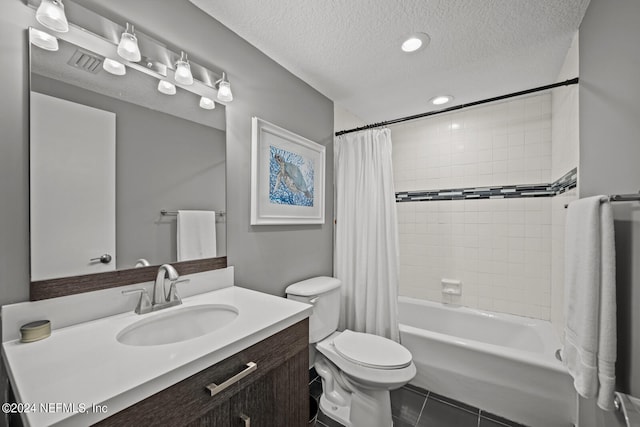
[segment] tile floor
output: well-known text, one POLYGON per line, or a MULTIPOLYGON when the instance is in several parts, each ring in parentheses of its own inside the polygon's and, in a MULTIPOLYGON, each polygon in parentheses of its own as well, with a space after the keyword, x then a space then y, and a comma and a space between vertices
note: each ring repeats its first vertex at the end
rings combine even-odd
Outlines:
MULTIPOLYGON (((391 392, 392 412, 394 427, 525 427, 520 424, 513 422, 479 409, 413 386, 409 385, 391 392)), ((318 399, 322 392, 322 385, 313 368, 310 372, 310 393, 314 398, 318 399)), ((317 422, 317 427, 344 427, 321 412, 319 412, 317 422)))

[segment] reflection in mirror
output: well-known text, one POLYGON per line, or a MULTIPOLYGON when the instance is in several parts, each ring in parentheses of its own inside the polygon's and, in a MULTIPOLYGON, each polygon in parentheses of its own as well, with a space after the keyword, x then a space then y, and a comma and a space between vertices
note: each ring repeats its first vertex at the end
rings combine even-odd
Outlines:
POLYGON ((158 79, 129 67, 104 62, 105 58, 85 48, 63 40, 58 40, 58 51, 31 45, 30 130, 31 281, 110 271, 178 261, 177 219, 176 215, 162 215, 160 211, 201 210, 211 219, 208 245, 214 249, 206 257, 226 255, 225 203, 225 124, 224 105, 216 104, 213 110, 199 107, 200 97, 179 88, 173 96, 158 92, 158 79))

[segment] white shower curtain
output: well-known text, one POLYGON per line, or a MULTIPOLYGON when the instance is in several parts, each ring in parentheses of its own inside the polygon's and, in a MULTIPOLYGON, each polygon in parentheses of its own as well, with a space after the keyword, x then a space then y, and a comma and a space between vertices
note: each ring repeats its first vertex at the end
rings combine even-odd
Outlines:
POLYGON ((393 180, 391 134, 389 129, 375 129, 338 136, 335 141, 336 228, 334 262, 335 276, 342 281, 341 329, 347 329, 375 334, 398 341, 397 299, 399 259, 396 206, 393 180))

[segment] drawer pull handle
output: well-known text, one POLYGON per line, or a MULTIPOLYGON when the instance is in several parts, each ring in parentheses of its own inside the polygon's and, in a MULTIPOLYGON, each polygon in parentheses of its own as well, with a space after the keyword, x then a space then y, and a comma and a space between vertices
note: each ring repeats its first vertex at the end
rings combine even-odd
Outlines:
POLYGON ((242 413, 239 415, 240 419, 244 422, 244 427, 249 427, 251 426, 250 417, 242 413))
POLYGON ((253 362, 250 362, 245 365, 247 366, 244 370, 237 374, 220 384, 212 383, 205 387, 210 391, 212 397, 221 392, 230 386, 244 378, 251 373, 257 370, 257 363, 253 362))

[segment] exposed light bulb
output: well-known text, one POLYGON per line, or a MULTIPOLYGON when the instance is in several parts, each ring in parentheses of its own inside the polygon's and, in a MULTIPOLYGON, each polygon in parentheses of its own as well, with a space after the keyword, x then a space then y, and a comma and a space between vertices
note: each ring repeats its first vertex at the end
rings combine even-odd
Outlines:
POLYGON ((211 110, 215 109, 215 102, 211 99, 207 97, 203 96, 202 96, 200 100, 199 106, 204 109, 211 110))
POLYGON ((176 63, 176 69, 174 77, 177 82, 184 85, 192 85, 194 81, 193 76, 191 72, 190 65, 188 61, 187 56, 183 51, 181 57, 176 63))
POLYGON ((61 0, 42 0, 41 3, 36 12, 36 20, 41 24, 47 28, 57 32, 69 32, 69 27, 63 5, 61 0))
POLYGON ((111 74, 121 76, 126 74, 126 69, 125 65, 117 61, 113 60, 109 58, 105 58, 103 65, 103 69, 111 74))
POLYGON ((131 26, 131 30, 129 33, 129 23, 127 23, 125 31, 121 34, 121 39, 118 45, 117 50, 118 55, 124 59, 133 62, 137 62, 141 60, 141 53, 138 45, 137 38, 134 31, 134 26, 131 26))
POLYGON ((58 51, 59 47, 57 38, 43 31, 31 27, 29 34, 30 38, 30 42, 36 46, 49 51, 58 51))
POLYGON ((222 78, 217 83, 218 88, 217 99, 224 102, 232 102, 233 98, 229 81, 226 78, 226 73, 223 72, 222 78))
POLYGON ((176 93, 176 89, 175 85, 165 80, 160 80, 157 89, 160 92, 167 95, 173 95, 176 93))

